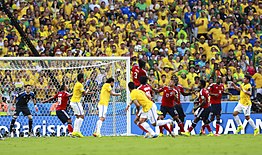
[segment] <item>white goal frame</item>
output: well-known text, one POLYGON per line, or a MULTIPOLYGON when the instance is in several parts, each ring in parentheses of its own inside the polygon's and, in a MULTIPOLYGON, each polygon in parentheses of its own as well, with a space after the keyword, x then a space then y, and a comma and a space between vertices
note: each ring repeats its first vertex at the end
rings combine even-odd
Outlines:
MULTIPOLYGON (((39 61, 49 61, 47 60, 54 61, 92 61, 96 60, 100 61, 104 61, 108 60, 113 61, 119 61, 121 60, 126 62, 126 99, 126 103, 128 106, 130 99, 130 95, 128 87, 128 83, 130 80, 130 57, 0 57, 0 61, 39 61)), ((126 113, 127 120, 127 124, 126 128, 127 132, 126 134, 127 136, 131 135, 131 110, 128 110, 126 113)), ((113 68, 114 70, 114 65, 113 68)))

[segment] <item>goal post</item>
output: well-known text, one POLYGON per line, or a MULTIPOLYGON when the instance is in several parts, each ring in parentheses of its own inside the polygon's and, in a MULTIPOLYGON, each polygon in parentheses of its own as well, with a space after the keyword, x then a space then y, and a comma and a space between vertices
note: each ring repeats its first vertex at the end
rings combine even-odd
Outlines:
MULTIPOLYGON (((95 129, 96 123, 98 119, 98 112, 97 103, 98 105, 100 91, 103 84, 107 78, 112 77, 115 79, 115 84, 113 88, 116 92, 121 92, 122 96, 111 97, 108 108, 107 116, 100 133, 105 136, 131 135, 131 113, 129 109, 126 113, 125 110, 126 105, 129 104, 130 99, 128 87, 128 83, 130 79, 130 57, 0 57, 0 68, 2 87, 2 92, 7 109, 1 111, 0 122, 0 132, 8 129, 11 119, 15 107, 12 106, 11 101, 15 94, 22 90, 22 86, 28 84, 33 86, 32 90, 36 93, 37 104, 39 108, 38 113, 34 110, 32 102, 29 102, 29 107, 34 118, 33 128, 35 132, 39 131, 42 135, 55 134, 59 136, 66 131, 66 125, 63 126, 58 119, 54 111, 56 104, 55 100, 42 104, 41 101, 54 95, 59 90, 59 86, 63 83, 68 84, 70 93, 71 93, 78 73, 84 73, 85 77, 84 87, 95 93, 82 97, 81 103, 83 104, 85 114, 84 122, 81 128, 82 133, 86 136, 91 136, 95 129)), ((22 116, 17 120, 16 127, 16 133, 26 132, 28 128, 27 123, 27 118, 22 116)), ((73 123, 75 118, 73 115, 72 109, 68 108, 73 123)))

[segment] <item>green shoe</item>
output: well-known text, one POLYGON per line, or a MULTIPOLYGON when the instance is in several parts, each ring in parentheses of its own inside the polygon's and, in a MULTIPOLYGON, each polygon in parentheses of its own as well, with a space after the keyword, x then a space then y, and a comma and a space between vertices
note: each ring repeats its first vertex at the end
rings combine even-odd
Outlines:
POLYGON ((254 136, 258 135, 260 133, 259 128, 256 128, 254 131, 254 136))
POLYGON ((190 132, 186 131, 188 132, 181 132, 181 134, 186 136, 190 136, 190 132))
POLYGON ((242 129, 243 131, 243 126, 241 124, 239 127, 238 125, 237 131, 236 129, 235 134, 238 134, 242 129))
POLYGON ((214 136, 213 132, 212 131, 206 136, 214 136))

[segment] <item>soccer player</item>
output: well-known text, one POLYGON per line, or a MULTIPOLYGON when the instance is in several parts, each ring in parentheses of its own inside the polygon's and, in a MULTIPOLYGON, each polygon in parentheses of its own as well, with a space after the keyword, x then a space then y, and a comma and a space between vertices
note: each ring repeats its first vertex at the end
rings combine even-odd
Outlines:
POLYGON ((185 114, 181 105, 180 96, 181 93, 183 96, 187 96, 192 94, 193 93, 188 93, 184 92, 184 88, 180 85, 179 84, 179 80, 177 76, 173 76, 172 78, 173 78, 175 83, 174 88, 176 89, 177 93, 177 98, 175 98, 175 109, 177 110, 179 118, 180 119, 182 123, 184 123, 184 119, 186 115, 185 114))
POLYGON ((84 74, 81 73, 77 75, 77 81, 74 86, 73 90, 73 94, 70 102, 70 106, 71 106, 74 112, 74 114, 76 117, 75 121, 74 122, 74 126, 72 134, 72 136, 81 137, 79 138, 83 137, 83 136, 80 131, 84 118, 84 112, 82 104, 80 103, 82 96, 82 95, 91 94, 93 93, 87 91, 89 90, 86 90, 85 92, 83 84, 84 80, 84 74))
POLYGON ((252 95, 251 88, 250 79, 251 81, 251 76, 247 75, 245 75, 243 82, 244 83, 239 86, 241 87, 236 86, 235 82, 234 84, 233 82, 232 85, 236 90, 240 91, 240 99, 237 105, 234 110, 233 115, 236 122, 238 126, 237 131, 236 129, 235 134, 238 134, 242 129, 243 131, 243 127, 239 117, 238 114, 243 111, 245 118, 253 128, 254 130, 254 136, 258 135, 259 133, 259 128, 256 128, 256 126, 254 123, 253 119, 251 118, 250 117, 252 103, 250 97, 252 95))
POLYGON ((132 68, 131 73, 132 71, 132 78, 134 83, 136 87, 136 88, 140 86, 140 82, 139 80, 141 76, 147 76, 147 72, 144 70, 146 63, 146 62, 141 59, 138 60, 138 65, 134 65, 132 68))
POLYGON ((68 85, 64 84, 61 87, 59 92, 54 96, 46 100, 45 100, 41 102, 44 103, 54 99, 57 99, 58 104, 56 108, 56 114, 59 119, 63 124, 67 123, 68 127, 68 131, 70 136, 72 135, 73 129, 72 125, 72 121, 66 110, 67 109, 68 99, 73 95, 69 93, 68 92, 68 85))
POLYGON ((187 132, 181 134, 185 134, 186 136, 190 136, 190 132, 196 127, 196 125, 201 118, 204 123, 205 123, 205 128, 206 126, 209 132, 209 136, 213 136, 213 134, 210 125, 209 126, 210 121, 208 119, 210 112, 210 104, 208 102, 208 92, 206 88, 205 90, 206 84, 207 83, 203 80, 200 80, 199 86, 200 90, 199 97, 199 105, 197 105, 194 109, 195 112, 196 110, 196 116, 192 123, 191 127, 189 128, 187 132))
MULTIPOLYGON (((137 109, 137 114, 140 110, 140 105, 142 108, 142 109, 139 121, 140 125, 151 134, 152 138, 156 138, 158 137, 146 121, 147 121, 147 118, 153 126, 161 126, 170 123, 170 125, 173 121, 169 119, 167 120, 157 120, 158 116, 157 112, 157 108, 155 104, 150 100, 149 100, 144 92, 135 88, 135 84, 133 82, 129 82, 128 85, 129 89, 131 93, 130 95, 132 102, 133 103, 135 104, 137 109)), ((131 105, 127 106, 130 107, 130 106, 131 105)))
POLYGON ((14 97, 13 104, 16 104, 16 108, 15 113, 12 119, 10 127, 10 133, 14 132, 14 125, 18 116, 19 116, 20 112, 22 112, 24 116, 27 116, 28 118, 29 129, 29 133, 28 136, 34 136, 32 128, 33 121, 32 116, 28 107, 28 102, 32 99, 35 106, 35 110, 38 111, 38 108, 36 104, 35 94, 31 91, 31 85, 24 85, 25 91, 18 94, 14 97))
POLYGON ((102 124, 105 120, 108 106, 110 98, 110 95, 117 96, 121 96, 121 93, 117 93, 113 92, 112 88, 114 85, 114 79, 112 78, 108 78, 106 82, 102 87, 102 89, 100 95, 100 100, 98 104, 99 114, 99 119, 96 124, 95 132, 93 134, 94 137, 101 137, 101 130, 102 124))
MULTIPOLYGON (((174 103, 176 98, 177 100, 178 96, 178 93, 176 89, 174 88, 176 80, 177 79, 171 79, 169 85, 159 89, 158 92, 163 92, 163 94, 161 106, 160 110, 163 114, 164 119, 167 113, 177 122, 179 127, 180 127, 180 132, 185 132, 184 130, 184 126, 180 119, 179 118, 178 113, 175 108, 174 103)), ((171 130, 167 127, 168 128, 164 127, 170 132, 168 133, 173 134, 171 130)), ((163 133, 163 129, 160 125, 160 133, 163 133)), ((173 130, 173 125, 172 128, 173 130)))
POLYGON ((219 132, 220 125, 221 107, 221 103, 222 95, 225 94, 232 95, 229 93, 224 92, 224 87, 222 83, 221 85, 222 80, 221 76, 218 76, 217 81, 217 83, 212 83, 208 88, 209 93, 210 97, 211 111, 211 116, 210 121, 213 122, 216 116, 216 132, 215 136, 219 136, 218 132, 219 132))

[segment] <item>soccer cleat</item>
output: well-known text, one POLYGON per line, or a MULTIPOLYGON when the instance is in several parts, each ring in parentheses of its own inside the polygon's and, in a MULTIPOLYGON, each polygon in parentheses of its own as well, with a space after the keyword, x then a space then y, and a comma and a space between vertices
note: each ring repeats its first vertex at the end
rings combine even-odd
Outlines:
POLYGON ((97 132, 93 133, 94 138, 95 137, 99 137, 98 138, 102 137, 100 133, 95 133, 97 132))
POLYGON ((234 134, 238 134, 242 129, 243 131, 243 126, 241 125, 237 127, 237 129, 234 134))
POLYGON ((205 130, 203 130, 201 129, 199 134, 200 136, 205 135, 205 130))
POLYGON ((214 136, 213 132, 211 132, 206 136, 210 136, 210 137, 214 136))
POLYGON ((145 138, 150 138, 151 134, 150 136, 150 133, 146 133, 144 137, 145 138))
POLYGON ((154 135, 152 135, 151 138, 157 138, 159 136, 156 134, 154 135))
MULTIPOLYGON (((79 138, 83 138, 84 137, 81 132, 78 132, 78 136, 79 138)), ((101 135, 100 134, 100 136, 101 136, 101 135)))
POLYGON ((186 136, 190 136, 190 132, 186 131, 188 132, 181 132, 181 134, 186 136))
POLYGON ((254 136, 258 135, 260 133, 259 128, 256 128, 254 131, 254 136))
POLYGON ((28 135, 28 137, 34 137, 33 131, 32 133, 31 131, 28 135))
POLYGON ((72 132, 72 135, 73 137, 77 137, 78 136, 77 132, 72 132))
POLYGON ((158 133, 160 134, 157 136, 162 137, 164 136, 163 133, 158 133))
POLYGON ((214 136, 222 136, 219 134, 214 134, 214 136))
POLYGON ((170 135, 175 138, 175 136, 176 136, 174 132, 171 132, 170 135))

